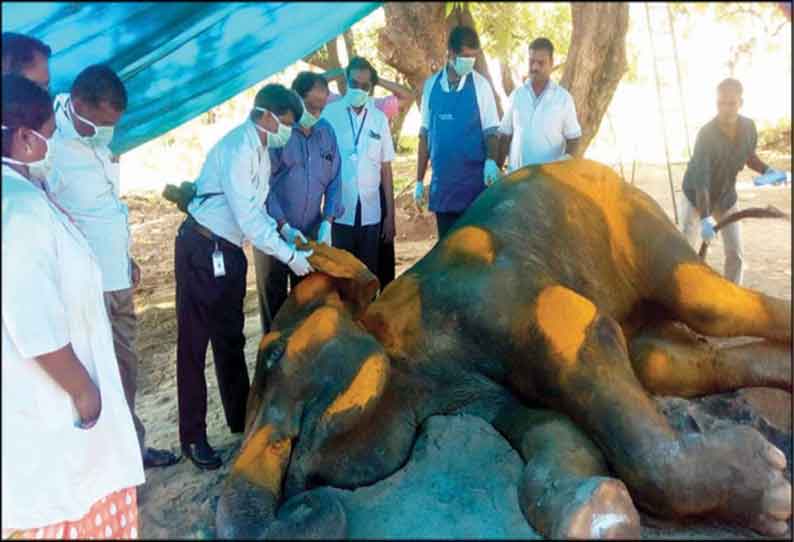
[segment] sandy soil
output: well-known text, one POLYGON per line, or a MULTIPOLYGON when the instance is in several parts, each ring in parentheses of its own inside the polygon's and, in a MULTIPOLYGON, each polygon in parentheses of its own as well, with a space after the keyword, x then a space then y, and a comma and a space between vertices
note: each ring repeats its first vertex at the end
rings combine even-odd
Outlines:
MULTIPOLYGON (((147 445, 178 451, 176 378, 175 370, 176 334, 173 267, 174 235, 184 215, 154 192, 127 194, 135 245, 133 252, 143 271, 142 283, 136 294, 137 309, 141 323, 138 345, 141 356, 137 410, 147 429, 147 445)), ((208 538, 214 535, 214 510, 221 483, 229 469, 229 462, 242 438, 230 435, 224 419, 210 352, 207 361, 208 401, 208 434, 210 442, 222 455, 225 465, 216 472, 201 472, 185 459, 171 468, 147 470, 147 482, 139 488, 140 528, 142 538, 208 538)), ((746 264, 745 282, 748 286, 779 297, 791 299, 791 225, 782 221, 746 220, 742 226, 746 264)), ((401 273, 425 254, 435 241, 435 221, 430 213, 417 214, 410 204, 409 189, 399 199, 397 221, 397 274, 401 273)), ((755 537, 751 531, 706 523, 674 524, 644 516, 644 538, 725 539, 755 537)), ((740 175, 740 202, 743 207, 773 205, 786 212, 791 212, 791 187, 752 188, 748 183, 755 174, 745 169, 740 175)), ((256 348, 260 335, 253 262, 249 246, 246 250, 250 263, 245 308, 246 354, 251 378, 254 370, 256 348)), ((651 195, 672 215, 672 206, 665 166, 640 164, 635 173, 636 184, 651 195)), ((708 263, 722 271, 723 248, 718 240, 709 252, 708 263)), ((772 165, 791 171, 791 156, 771 158, 772 165)), ((675 185, 680 186, 684 165, 674 166, 675 185)))

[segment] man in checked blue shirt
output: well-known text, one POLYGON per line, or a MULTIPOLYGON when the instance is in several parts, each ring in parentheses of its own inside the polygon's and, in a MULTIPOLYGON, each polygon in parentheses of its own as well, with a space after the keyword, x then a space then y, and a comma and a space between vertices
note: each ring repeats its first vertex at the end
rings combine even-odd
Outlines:
MULTIPOLYGON (((327 81, 321 74, 305 71, 298 74, 291 87, 300 97, 304 107, 302 116, 292 129, 292 133, 285 147, 269 149, 271 166, 270 189, 266 204, 268 214, 277 222, 279 232, 287 242, 294 243, 296 238, 312 237, 331 246, 331 226, 334 220, 342 214, 340 169, 341 163, 335 133, 330 124, 320 116, 327 100, 329 91, 327 81)), ((263 333, 269 332, 273 319, 287 297, 288 277, 290 288, 294 288, 300 279, 284 263, 254 248, 254 255, 261 322, 263 333)))

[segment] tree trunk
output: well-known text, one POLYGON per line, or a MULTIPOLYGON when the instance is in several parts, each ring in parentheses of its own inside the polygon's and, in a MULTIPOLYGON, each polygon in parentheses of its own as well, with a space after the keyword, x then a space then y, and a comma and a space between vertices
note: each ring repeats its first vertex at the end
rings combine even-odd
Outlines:
POLYGON ((503 87, 506 96, 509 98, 516 86, 513 77, 512 70, 507 59, 500 59, 499 62, 503 87))
POLYGON ((358 57, 355 46, 355 42, 352 31, 349 29, 343 33, 343 37, 345 45, 348 58, 348 61, 357 55, 358 57))
MULTIPOLYGON (((338 50, 337 37, 330 40, 324 45, 303 59, 307 63, 316 66, 326 71, 337 69, 341 67, 338 50)), ((340 94, 344 95, 346 91, 346 84, 343 77, 341 80, 337 80, 338 88, 340 94)))
POLYGON ((402 74, 406 84, 415 94, 418 103, 421 107, 421 96, 424 82, 430 75, 444 66, 446 54, 446 38, 445 7, 443 3, 407 2, 385 2, 383 6, 385 18, 385 25, 378 33, 378 51, 381 59, 402 74))
POLYGON ((582 156, 596 134, 620 80, 628 68, 625 48, 629 17, 629 7, 627 3, 598 3, 572 2, 572 37, 561 83, 571 94, 574 100, 582 133, 577 155, 582 156))

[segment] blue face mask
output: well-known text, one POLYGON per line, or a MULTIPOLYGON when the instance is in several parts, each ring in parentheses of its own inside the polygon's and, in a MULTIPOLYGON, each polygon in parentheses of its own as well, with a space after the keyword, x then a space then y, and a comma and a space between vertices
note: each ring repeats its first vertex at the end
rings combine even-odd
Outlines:
POLYGON ((311 128, 319 121, 319 117, 316 116, 310 113, 306 107, 305 103, 301 102, 303 103, 303 113, 299 121, 300 126, 307 129, 311 128))
POLYGON ((347 92, 345 96, 348 104, 353 107, 362 107, 366 103, 369 96, 366 90, 355 88, 351 88, 348 83, 348 88, 347 92))
POLYGON ((473 71, 476 58, 474 57, 467 57, 457 56, 454 62, 455 63, 451 63, 453 68, 458 75, 462 77, 473 71))
POLYGON ((267 135, 267 146, 270 148, 279 148, 285 146, 291 137, 292 131, 291 127, 281 123, 276 115, 264 108, 260 107, 255 107, 255 109, 264 113, 270 113, 276 121, 278 125, 277 132, 273 133, 260 126, 256 123, 254 123, 255 128, 267 135))

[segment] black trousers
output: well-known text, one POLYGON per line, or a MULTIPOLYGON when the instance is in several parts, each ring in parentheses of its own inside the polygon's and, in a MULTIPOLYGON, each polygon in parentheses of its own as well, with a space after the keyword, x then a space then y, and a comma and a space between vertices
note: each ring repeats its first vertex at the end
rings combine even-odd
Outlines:
POLYGON ((438 237, 439 241, 447 232, 451 228, 455 222, 463 213, 435 213, 437 226, 438 237))
POLYGON ((268 333, 272 328, 273 321, 277 313, 288 297, 288 283, 290 291, 296 287, 303 277, 299 277, 292 272, 289 267, 273 256, 264 253, 254 247, 254 253, 256 273, 258 298, 260 313, 260 319, 263 335, 268 333))
MULTIPOLYGON (((378 266, 378 270, 377 274, 382 291, 390 282, 394 280, 396 272, 395 251, 394 240, 388 242, 379 238, 378 266)), ((382 184, 380 190, 382 215, 381 216, 381 228, 384 221, 386 209, 385 193, 382 184)))
POLYGON ((207 392, 205 374, 207 344, 211 341, 218 384, 227 423, 232 432, 243 432, 249 381, 244 352, 245 338, 243 332, 244 321, 243 302, 246 289, 247 260, 242 249, 221 239, 217 244, 224 256, 225 276, 216 278, 213 273, 212 254, 215 249, 215 242, 200 235, 188 222, 180 226, 175 243, 175 261, 177 332, 177 382, 180 442, 183 446, 206 439, 207 392))
POLYGON ((381 223, 363 226, 361 224, 361 206, 359 201, 356 208, 355 221, 353 226, 339 224, 335 221, 333 225, 332 238, 334 247, 346 250, 359 259, 376 276, 378 272, 378 258, 379 254, 381 223))

